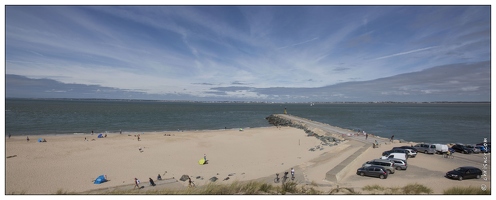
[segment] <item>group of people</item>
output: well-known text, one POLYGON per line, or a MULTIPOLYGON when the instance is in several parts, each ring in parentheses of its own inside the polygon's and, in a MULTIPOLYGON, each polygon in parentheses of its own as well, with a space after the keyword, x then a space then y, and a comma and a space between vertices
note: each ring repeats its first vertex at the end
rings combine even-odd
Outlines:
MULTIPOLYGON (((368 139, 369 134, 364 131, 362 131, 363 135, 364 135, 366 140, 368 139)), ((394 142, 394 133, 390 138, 390 142, 394 142)), ((359 130, 358 132, 360 132, 359 130)), ((376 142, 377 144, 377 141, 376 142)))
MULTIPOLYGON (((134 182, 135 184, 133 189, 137 189, 135 188, 141 189, 141 186, 139 186, 140 182, 140 180, 136 178, 134 178, 134 182)), ((152 186, 156 186, 156 185, 153 179, 151 178, 149 178, 149 185, 152 186)), ((158 173, 157 180, 162 180, 161 175, 160 177, 160 173, 159 175, 158 173)))

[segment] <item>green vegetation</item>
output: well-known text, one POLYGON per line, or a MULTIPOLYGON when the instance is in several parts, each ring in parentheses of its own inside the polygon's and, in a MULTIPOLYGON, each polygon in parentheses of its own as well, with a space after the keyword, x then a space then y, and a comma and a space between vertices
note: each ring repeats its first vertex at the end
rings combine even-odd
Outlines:
POLYGON ((367 185, 361 189, 365 191, 369 191, 373 194, 431 194, 433 193, 432 189, 420 184, 415 183, 413 184, 409 184, 403 187, 393 187, 389 188, 380 186, 376 184, 377 185, 367 185))
POLYGON ((454 187, 443 191, 443 194, 452 195, 489 195, 491 194, 490 189, 485 190, 485 191, 478 187, 454 187))
MULTIPOLYGON (((212 183, 202 186, 178 190, 162 189, 164 190, 151 190, 143 191, 132 189, 134 190, 114 190, 109 192, 105 192, 102 194, 109 194, 113 195, 120 194, 152 194, 175 195, 223 195, 246 194, 250 195, 261 194, 321 194, 320 192, 312 187, 308 188, 304 186, 299 187, 296 182, 287 182, 276 186, 271 184, 253 181, 244 183, 236 182, 227 185, 223 184, 218 184, 212 183)), ((63 194, 63 192, 58 192, 58 194, 63 194)))
POLYGON ((379 190, 381 191, 385 189, 385 188, 376 184, 374 185, 368 185, 362 188, 362 190, 369 191, 379 190))
MULTIPOLYGON (((245 182, 246 183, 234 182, 228 185, 211 183, 203 186, 188 188, 180 190, 174 189, 150 190, 145 191, 133 189, 108 191, 96 194, 122 195, 133 194, 171 195, 225 195, 246 194, 250 195, 263 194, 270 194, 274 195, 283 194, 304 194, 308 195, 327 194, 362 194, 353 188, 348 188, 338 187, 333 189, 328 193, 319 191, 313 187, 313 184, 300 186, 295 182, 291 181, 278 185, 269 184, 255 181, 245 182)), ((423 185, 416 183, 400 187, 384 187, 376 184, 374 185, 368 185, 362 188, 363 191, 368 191, 367 194, 391 194, 395 195, 404 194, 432 194, 433 190, 423 185)), ((443 194, 452 195, 490 195, 491 193, 489 189, 484 191, 477 187, 454 187, 443 191, 443 194)), ((68 192, 61 189, 58 189, 55 194, 60 195, 67 195, 78 194, 73 192, 68 192)), ((26 191, 19 191, 10 193, 10 195, 21 195, 26 194, 26 191)))
POLYGON ((402 188, 402 194, 429 194, 433 193, 432 189, 426 187, 426 186, 415 183, 416 184, 409 184, 402 188))

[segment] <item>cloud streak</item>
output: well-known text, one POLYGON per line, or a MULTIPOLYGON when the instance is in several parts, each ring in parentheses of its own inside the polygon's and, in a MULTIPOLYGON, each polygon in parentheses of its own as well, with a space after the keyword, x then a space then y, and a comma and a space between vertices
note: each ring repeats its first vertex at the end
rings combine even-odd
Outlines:
POLYGON ((405 55, 419 52, 428 50, 439 47, 437 46, 431 46, 433 47, 429 47, 418 49, 405 52, 398 53, 386 56, 381 57, 374 59, 377 60, 384 59, 393 57, 405 55))
POLYGON ((294 44, 289 45, 282 47, 276 48, 279 50, 284 49, 289 47, 293 47, 299 45, 300 45, 311 42, 320 38, 317 37, 306 41, 294 44))

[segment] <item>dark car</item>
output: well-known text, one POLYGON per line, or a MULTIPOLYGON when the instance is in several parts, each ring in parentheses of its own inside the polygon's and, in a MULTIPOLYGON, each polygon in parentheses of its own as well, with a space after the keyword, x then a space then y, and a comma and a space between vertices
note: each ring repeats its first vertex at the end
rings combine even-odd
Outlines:
POLYGON ((460 167, 446 173, 445 177, 453 179, 457 179, 460 181, 464 179, 469 179, 473 178, 480 179, 482 174, 482 172, 479 168, 468 166, 464 166, 466 167, 460 167))
POLYGON ((465 154, 469 154, 473 153, 473 150, 461 144, 456 144, 451 147, 451 148, 457 152, 463 153, 465 154))
POLYGON ((399 147, 393 147, 393 149, 399 148, 400 149, 407 149, 411 150, 415 152, 419 152, 418 151, 415 147, 407 146, 403 146, 399 147))
POLYGON ((405 153, 407 156, 409 152, 407 150, 403 149, 393 148, 393 149, 386 151, 385 151, 381 154, 384 156, 391 154, 389 153, 405 153))
POLYGON ((368 167, 362 167, 357 169, 357 173, 355 174, 362 176, 367 176, 378 177, 381 179, 385 179, 388 177, 388 173, 387 172, 383 167, 377 166, 370 166, 368 167))

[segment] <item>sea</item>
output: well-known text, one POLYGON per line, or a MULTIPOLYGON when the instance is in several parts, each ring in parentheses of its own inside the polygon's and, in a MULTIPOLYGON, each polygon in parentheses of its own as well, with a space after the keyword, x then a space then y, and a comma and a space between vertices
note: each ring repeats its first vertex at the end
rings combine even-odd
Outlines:
POLYGON ((5 134, 14 136, 25 135, 82 134, 97 133, 113 133, 165 131, 210 130, 267 127, 271 126, 265 118, 272 114, 283 113, 285 108, 289 114, 340 127, 357 131, 362 130, 375 135, 388 138, 393 135, 395 139, 401 139, 407 141, 433 143, 455 143, 476 144, 491 140, 491 103, 349 103, 318 103, 312 104, 294 103, 231 103, 182 102, 141 101, 131 100, 78 100, 64 99, 60 100, 44 99, 6 99, 5 106, 5 134))

